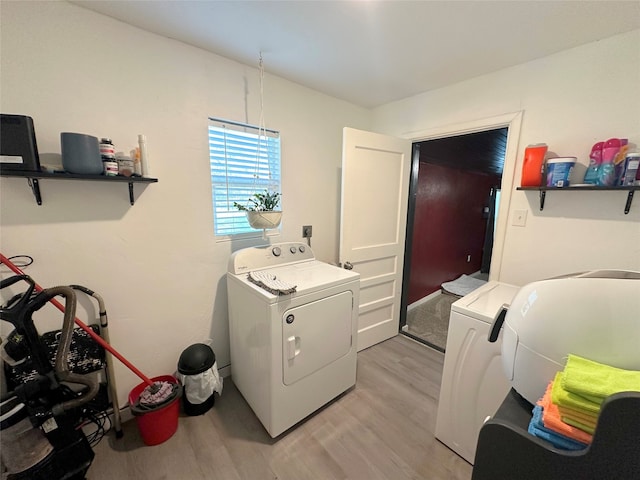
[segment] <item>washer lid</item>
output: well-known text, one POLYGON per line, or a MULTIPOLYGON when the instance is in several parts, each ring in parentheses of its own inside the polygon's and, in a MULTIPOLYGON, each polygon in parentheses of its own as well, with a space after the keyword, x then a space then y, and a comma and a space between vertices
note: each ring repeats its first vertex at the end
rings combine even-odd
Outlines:
POLYGON ((284 299, 307 294, 320 290, 356 280, 361 276, 358 273, 351 270, 347 270, 316 260, 311 260, 279 267, 260 269, 261 272, 267 273, 284 282, 296 286, 296 291, 291 294, 278 296, 265 290, 249 281, 246 274, 233 275, 249 286, 249 287, 258 291, 268 299, 272 303, 279 299, 284 299))
POLYGON ((518 291, 519 287, 499 282, 491 281, 453 303, 451 309, 455 311, 489 323, 492 323, 500 308, 505 304, 509 304, 518 291))

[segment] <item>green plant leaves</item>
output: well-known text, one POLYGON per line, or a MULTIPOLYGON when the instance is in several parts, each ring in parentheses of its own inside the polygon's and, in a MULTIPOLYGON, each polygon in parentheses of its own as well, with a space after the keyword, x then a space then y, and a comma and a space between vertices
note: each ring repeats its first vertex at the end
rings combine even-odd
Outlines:
POLYGON ((237 202, 234 202, 234 207, 241 211, 272 211, 276 209, 280 201, 281 194, 277 192, 271 192, 266 190, 262 193, 255 193, 252 198, 248 198, 249 206, 242 205, 237 202))

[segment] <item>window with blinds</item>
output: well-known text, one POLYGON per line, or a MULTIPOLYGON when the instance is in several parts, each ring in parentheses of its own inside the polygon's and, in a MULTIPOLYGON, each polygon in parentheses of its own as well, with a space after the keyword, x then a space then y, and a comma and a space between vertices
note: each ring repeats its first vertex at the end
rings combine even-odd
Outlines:
POLYGON ((252 194, 267 191, 281 192, 280 132, 241 123, 219 119, 209 118, 209 145, 214 225, 215 236, 225 236, 257 232, 249 226, 245 213, 234 206, 234 202, 249 207, 252 194))

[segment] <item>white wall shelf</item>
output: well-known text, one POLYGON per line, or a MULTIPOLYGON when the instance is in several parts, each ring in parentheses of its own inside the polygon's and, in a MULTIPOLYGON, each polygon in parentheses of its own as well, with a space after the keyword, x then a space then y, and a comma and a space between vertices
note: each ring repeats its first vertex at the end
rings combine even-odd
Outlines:
POLYGON ((0 176, 7 177, 26 178, 38 205, 42 205, 42 200, 39 183, 39 179, 54 180, 73 180, 96 181, 119 183, 128 183, 129 189, 129 198, 131 205, 134 205, 134 194, 133 185, 136 183, 155 183, 159 180, 155 178, 115 176, 95 175, 89 175, 65 173, 38 172, 15 170, 4 170, 0 172, 0 176))

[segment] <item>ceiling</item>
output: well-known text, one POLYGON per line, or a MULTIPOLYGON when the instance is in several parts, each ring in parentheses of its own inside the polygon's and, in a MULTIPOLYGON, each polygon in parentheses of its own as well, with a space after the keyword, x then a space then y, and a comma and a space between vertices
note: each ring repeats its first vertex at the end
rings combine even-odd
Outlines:
POLYGON ((360 106, 370 108, 552 54, 567 49, 640 28, 640 1, 540 1, 464 1, 366 1, 241 1, 175 1, 70 0, 75 4, 154 33, 198 47, 256 68, 262 53, 265 71, 360 106))
POLYGON ((508 128, 501 128, 486 131, 430 140, 419 143, 420 149, 420 162, 438 165, 468 171, 501 177, 503 172, 507 142, 508 128))

